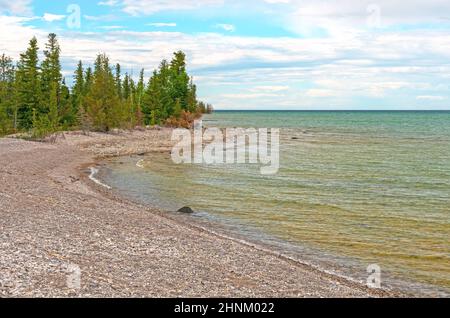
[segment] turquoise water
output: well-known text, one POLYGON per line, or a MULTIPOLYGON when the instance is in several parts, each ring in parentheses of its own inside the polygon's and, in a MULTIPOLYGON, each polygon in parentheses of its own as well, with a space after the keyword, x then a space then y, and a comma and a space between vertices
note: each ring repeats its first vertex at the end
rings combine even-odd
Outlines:
POLYGON ((142 168, 136 167, 136 161, 143 158, 116 159, 109 163, 109 172, 105 177, 107 183, 144 202, 173 210, 188 204, 198 212, 197 217, 225 224, 249 239, 265 241, 296 253, 301 257, 329 266, 341 273, 363 280, 367 264, 377 264, 382 268, 384 284, 415 291, 448 292, 450 288, 450 112, 218 112, 204 118, 204 125, 214 127, 250 127, 281 128, 280 155, 281 166, 278 174, 271 176, 260 175, 259 165, 175 165, 167 154, 150 155, 141 162, 142 168))

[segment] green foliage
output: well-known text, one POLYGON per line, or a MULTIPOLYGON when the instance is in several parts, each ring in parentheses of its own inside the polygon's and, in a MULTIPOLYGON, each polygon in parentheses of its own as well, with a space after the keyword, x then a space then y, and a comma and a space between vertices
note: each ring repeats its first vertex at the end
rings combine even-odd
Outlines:
POLYGON ((93 126, 94 129, 100 131, 108 131, 113 128, 124 126, 123 117, 123 111, 121 107, 121 103, 115 86, 115 80, 109 65, 109 60, 107 56, 102 54, 97 57, 95 65, 93 80, 92 84, 85 98, 87 113, 91 117, 93 126))
POLYGON ((15 115, 17 114, 16 109, 15 100, 15 71, 12 59, 8 57, 3 54, 0 58, 0 135, 4 135, 9 133, 13 131, 15 127, 15 115))
POLYGON ((32 138, 37 139, 41 139, 53 132, 52 125, 50 121, 49 116, 46 114, 38 114, 35 108, 33 108, 32 111, 32 123, 33 129, 31 130, 32 134, 32 138))
POLYGON ((38 46, 36 38, 34 36, 29 43, 29 46, 25 53, 20 55, 20 60, 17 66, 16 81, 17 97, 18 119, 18 129, 26 130, 33 127, 33 109, 40 110, 40 98, 41 94, 40 77, 40 70, 38 64, 38 46))
POLYGON ((180 51, 175 53, 169 64, 165 59, 154 72, 146 84, 144 69, 140 71, 137 82, 127 73, 122 77, 120 63, 111 68, 108 57, 104 54, 97 55, 93 68, 85 68, 80 60, 74 73, 74 81, 72 89, 68 88, 61 73, 60 55, 61 51, 56 35, 52 33, 48 37, 44 52, 44 60, 39 65, 38 52, 39 48, 36 38, 31 39, 27 49, 21 56, 15 67, 12 60, 3 54, 0 58, 0 134, 7 134, 13 132, 30 131, 34 138, 40 138, 63 129, 80 128, 86 132, 93 130, 107 132, 114 128, 133 128, 137 125, 147 125, 166 124, 174 126, 179 125, 187 128, 198 114, 212 111, 212 105, 197 101, 197 88, 187 71, 185 54, 180 51))
POLYGON ((74 114, 77 114, 79 108, 83 107, 83 97, 85 94, 85 80, 82 61, 79 61, 77 68, 74 74, 74 84, 72 90, 72 98, 71 96, 72 104, 72 109, 74 114))
POLYGON ((44 113, 49 111, 52 96, 51 96, 53 88, 56 92, 56 98, 59 98, 60 91, 60 86, 62 79, 60 59, 60 48, 55 34, 51 33, 48 37, 48 42, 45 46, 44 54, 45 58, 41 65, 41 82, 40 80, 41 88, 41 99, 40 112, 44 113))

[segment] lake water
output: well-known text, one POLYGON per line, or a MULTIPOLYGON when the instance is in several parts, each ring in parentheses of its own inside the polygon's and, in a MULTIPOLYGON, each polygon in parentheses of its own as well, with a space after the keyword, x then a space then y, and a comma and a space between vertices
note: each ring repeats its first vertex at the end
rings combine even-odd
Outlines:
POLYGON ((361 280, 367 276, 366 267, 371 264, 378 264, 382 270, 382 284, 414 292, 432 295, 448 295, 450 288, 450 112, 278 112, 262 111, 258 112, 217 112, 204 118, 204 125, 212 127, 245 127, 280 128, 280 169, 278 174, 270 176, 260 175, 260 165, 175 165, 168 154, 156 154, 143 157, 117 158, 108 162, 108 168, 102 177, 105 182, 129 196, 143 202, 172 210, 188 205, 198 212, 192 217, 214 223, 251 241, 261 242, 338 273, 361 280))

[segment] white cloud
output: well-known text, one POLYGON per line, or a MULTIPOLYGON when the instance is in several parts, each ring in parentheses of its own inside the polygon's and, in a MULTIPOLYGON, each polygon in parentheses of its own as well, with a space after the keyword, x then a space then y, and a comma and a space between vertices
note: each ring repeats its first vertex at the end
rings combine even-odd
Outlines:
POLYGON ((417 96, 416 99, 419 100, 424 100, 437 101, 441 101, 445 99, 445 97, 443 96, 432 96, 424 95, 422 96, 417 96))
POLYGON ((446 0, 431 0, 427 1, 419 0, 410 0, 406 5, 403 1, 381 0, 341 0, 337 1, 321 0, 291 0, 289 5, 291 9, 286 13, 283 19, 286 28, 292 31, 305 36, 322 36, 325 34, 342 38, 352 34, 357 34, 369 30, 373 31, 378 28, 382 28, 400 24, 404 24, 417 25, 421 23, 433 23, 442 22, 448 17, 450 10, 450 1, 446 0))
POLYGON ((234 25, 230 24, 216 24, 215 27, 218 28, 222 29, 228 32, 234 32, 236 28, 235 27, 234 25))
POLYGON ((109 26, 103 26, 99 27, 102 29, 109 30, 115 30, 124 29, 124 27, 122 26, 116 25, 113 25, 109 26))
POLYGON ((305 95, 309 97, 327 97, 336 96, 340 95, 338 91, 327 89, 310 89, 306 91, 305 95))
POLYGON ((289 86, 282 86, 270 85, 266 85, 264 86, 257 86, 252 88, 253 91, 269 91, 276 92, 285 91, 289 89, 289 86))
POLYGON ((100 15, 96 16, 88 15, 83 15, 83 18, 89 21, 111 21, 116 19, 117 18, 113 15, 100 15))
POLYGON ((287 4, 291 2, 291 0, 264 0, 264 2, 271 4, 287 4))
POLYGON ((106 0, 108 1, 104 1, 98 2, 99 7, 100 6, 116 6, 120 3, 119 2, 118 0, 106 0))
POLYGON ((230 94, 223 94, 220 96, 224 98, 239 99, 243 99, 262 98, 276 98, 280 96, 278 94, 268 93, 232 93, 230 94))
POLYGON ((45 13, 42 18, 44 20, 48 22, 51 22, 63 20, 66 16, 64 15, 60 15, 48 13, 45 13))
POLYGON ((152 0, 122 0, 121 4, 123 7, 123 11, 129 14, 134 15, 149 15, 158 12, 162 11, 181 10, 189 10, 201 8, 208 6, 220 5, 224 3, 224 0, 199 0, 195 1, 189 0, 160 0, 156 1, 152 0))
POLYGON ((148 26, 159 27, 176 27, 177 25, 176 23, 172 23, 158 22, 154 22, 156 23, 151 23, 147 24, 148 26))
MULTIPOLYGON (((200 97, 217 104, 218 109, 233 105, 228 100, 241 100, 248 99, 248 103, 273 105, 273 100, 279 98, 279 103, 287 107, 328 106, 330 99, 335 105, 351 106, 358 97, 371 98, 394 105, 398 98, 403 102, 415 102, 419 105, 428 100, 430 104, 445 104, 439 97, 450 96, 448 84, 450 69, 450 38, 447 30, 421 30, 372 32, 359 27, 355 17, 345 15, 351 11, 343 0, 343 12, 335 8, 336 4, 332 3, 318 11, 313 2, 305 0, 310 6, 309 22, 313 26, 318 16, 319 26, 325 26, 328 33, 324 36, 318 36, 308 27, 311 37, 250 37, 214 33, 186 34, 178 32, 135 32, 120 30, 114 25, 110 26, 115 31, 98 33, 84 33, 72 31, 67 35, 60 33, 63 61, 71 75, 73 67, 79 58, 90 64, 98 52, 106 52, 114 62, 120 62, 127 71, 134 70, 135 75, 143 65, 148 72, 156 67, 162 58, 170 58, 172 52, 182 49, 187 53, 190 69, 198 82, 200 97), (342 12, 344 16, 335 13, 342 12)), ((3 51, 17 59, 19 52, 24 51, 30 38, 36 34, 42 48, 47 31, 29 26, 23 18, 0 16, 0 55, 3 51)), ((169 1, 158 1, 150 11, 163 8, 177 8, 169 1)), ((140 14, 138 8, 144 2, 148 7, 151 1, 129 1, 128 5, 136 4, 136 14, 140 14)), ((181 1, 181 7, 195 9, 196 3, 181 1)), ((152 26, 168 26, 172 23, 156 22, 152 26)), ((206 3, 217 4, 221 2, 211 0, 206 3)), ((382 14, 387 9, 382 5, 382 14)), ((366 14, 364 6, 359 6, 362 10, 366 14)), ((364 26, 364 15, 361 21, 364 26)))
POLYGON ((0 0, 0 14, 7 13, 17 15, 25 15, 27 16, 32 14, 32 8, 31 6, 32 0, 0 0))

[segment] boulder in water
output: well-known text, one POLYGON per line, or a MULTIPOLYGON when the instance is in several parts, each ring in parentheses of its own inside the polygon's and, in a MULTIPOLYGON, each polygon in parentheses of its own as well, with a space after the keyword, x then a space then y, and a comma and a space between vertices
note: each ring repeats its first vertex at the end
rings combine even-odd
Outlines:
POLYGON ((184 207, 180 209, 177 212, 188 214, 191 214, 195 212, 189 207, 184 207))

